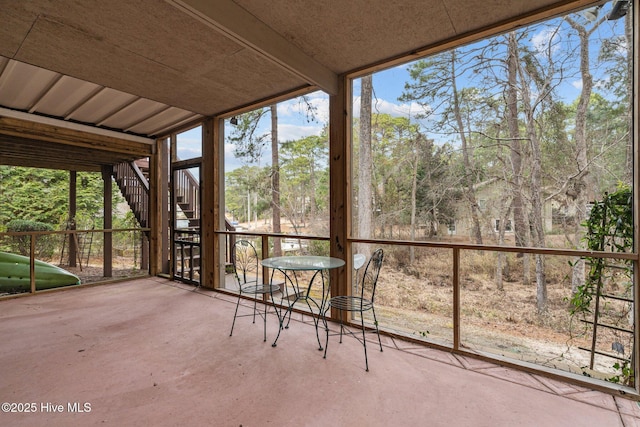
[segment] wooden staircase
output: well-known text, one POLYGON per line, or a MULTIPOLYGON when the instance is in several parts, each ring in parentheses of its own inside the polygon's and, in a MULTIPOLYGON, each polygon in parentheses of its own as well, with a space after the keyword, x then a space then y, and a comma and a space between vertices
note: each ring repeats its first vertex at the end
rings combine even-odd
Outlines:
MULTIPOLYGON (((174 260, 174 275, 186 282, 199 284, 200 266, 200 188, 198 180, 187 170, 177 170, 174 176, 173 188, 178 218, 172 239, 175 247, 174 260)), ((149 228, 150 224, 149 219, 149 164, 147 158, 133 162, 127 162, 118 164, 113 167, 112 175, 120 190, 131 209, 141 228, 149 228)), ((235 231, 235 227, 225 218, 225 228, 229 231, 235 231)), ((227 266, 232 263, 232 255, 227 249, 226 260, 227 266)), ((236 237, 230 234, 227 248, 232 247, 236 237)))
POLYGON ((112 171, 112 175, 120 190, 131 209, 141 228, 148 228, 150 223, 149 220, 149 192, 148 169, 148 160, 139 160, 134 162, 126 162, 115 165, 112 171))
POLYGON ((200 189, 199 180, 187 169, 178 169, 173 171, 173 180, 172 184, 173 198, 176 206, 173 236, 175 258, 174 263, 174 276, 187 283, 200 284, 201 255, 200 242, 200 189))
POLYGON ((186 227, 180 227, 178 228, 199 229, 200 225, 200 186, 198 181, 189 170, 177 170, 175 173, 173 187, 175 201, 181 212, 184 220, 187 222, 186 227))

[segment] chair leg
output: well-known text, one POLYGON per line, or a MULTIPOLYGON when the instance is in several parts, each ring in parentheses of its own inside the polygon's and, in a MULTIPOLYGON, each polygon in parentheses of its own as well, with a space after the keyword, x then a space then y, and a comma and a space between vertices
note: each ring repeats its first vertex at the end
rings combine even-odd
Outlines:
POLYGON ((232 335, 236 319, 239 306, 240 300, 240 295, 239 293, 235 311, 232 326, 230 334, 231 337, 232 335))
MULTIPOLYGON (((326 312, 331 309, 328 306, 324 314, 325 318, 326 340, 324 349, 324 353, 323 358, 326 358, 327 349, 329 340, 329 336, 330 332, 329 331, 328 322, 326 322, 326 312)), ((340 317, 340 339, 339 343, 342 343, 343 327, 343 311, 339 309, 340 317)))
POLYGON ((383 350, 383 348, 381 342, 379 331, 377 318, 375 313, 375 309, 376 308, 372 307, 372 311, 374 320, 374 324, 376 329, 376 332, 378 339, 381 353, 383 350))
POLYGON ((253 313, 253 323, 255 324, 256 313, 257 311, 257 295, 254 294, 253 297, 254 302, 253 313))
MULTIPOLYGON (((264 342, 266 342, 266 329, 267 309, 268 305, 265 300, 264 303, 264 320, 263 318, 264 324, 263 330, 264 332, 264 342)), ((255 318, 255 313, 254 316, 255 318)))
POLYGON ((365 358, 366 371, 369 372, 368 365, 367 351, 366 344, 366 333, 364 325, 364 317, 362 311, 360 313, 362 330, 363 338, 363 343, 365 358))

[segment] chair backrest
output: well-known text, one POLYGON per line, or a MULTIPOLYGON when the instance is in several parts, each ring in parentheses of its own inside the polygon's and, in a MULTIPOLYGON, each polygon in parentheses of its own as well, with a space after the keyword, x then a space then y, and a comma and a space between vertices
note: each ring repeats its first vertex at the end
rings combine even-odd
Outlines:
POLYGON ((383 250, 380 248, 375 251, 371 256, 361 277, 360 288, 360 293, 362 298, 369 298, 372 302, 374 301, 378 278, 384 257, 383 250))
POLYGON ((233 251, 234 255, 233 262, 236 279, 239 286, 249 283, 257 283, 258 281, 259 267, 258 269, 259 261, 256 250, 252 243, 246 240, 238 240, 233 246, 233 251))

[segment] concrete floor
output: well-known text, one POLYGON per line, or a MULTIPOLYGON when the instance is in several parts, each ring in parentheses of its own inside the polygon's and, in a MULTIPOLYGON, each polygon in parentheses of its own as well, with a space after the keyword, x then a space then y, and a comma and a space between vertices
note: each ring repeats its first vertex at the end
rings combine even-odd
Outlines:
POLYGON ((267 343, 262 340, 262 325, 244 317, 237 321, 233 337, 229 337, 235 298, 197 289, 159 278, 147 278, 0 301, 0 401, 16 404, 9 408, 29 413, 0 412, 0 426, 328 426, 625 426, 640 426, 640 407, 634 401, 386 337, 384 353, 371 346, 369 357, 370 372, 365 372, 362 346, 352 337, 340 344, 331 337, 327 359, 322 359, 310 319, 292 322, 289 329, 283 331, 276 348, 270 346, 277 330, 277 319, 272 315, 268 318, 267 343))

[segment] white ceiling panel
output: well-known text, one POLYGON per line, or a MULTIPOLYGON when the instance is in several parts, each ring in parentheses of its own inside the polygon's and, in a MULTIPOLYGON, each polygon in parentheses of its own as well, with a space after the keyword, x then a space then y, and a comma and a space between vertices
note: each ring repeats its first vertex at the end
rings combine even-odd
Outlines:
POLYGON ((141 98, 137 98, 132 102, 117 111, 113 114, 102 121, 99 125, 112 128, 116 128, 127 129, 138 123, 148 119, 156 115, 169 108, 167 105, 141 98))
POLYGON ((184 122, 185 118, 195 119, 201 115, 144 98, 34 66, 0 56, 0 106, 14 110, 81 123, 114 130, 119 130, 146 136, 168 129, 173 125, 184 122))
POLYGON ((37 103, 43 94, 60 78, 59 74, 37 67, 26 64, 19 63, 15 61, 10 61, 4 69, 0 77, 0 101, 2 105, 13 109, 22 110, 28 110, 37 103))
POLYGON ((68 119, 86 123, 100 123, 106 118, 114 114, 121 109, 137 99, 136 96, 112 89, 108 88, 103 88, 79 106, 77 109, 67 116, 68 119))
POLYGON ((188 122, 195 120, 203 116, 197 114, 173 107, 171 107, 131 127, 129 130, 134 133, 141 134, 147 134, 158 129, 162 131, 176 127, 188 122))
POLYGON ((102 88, 95 84, 66 76, 62 76, 41 98, 30 110, 31 113, 39 113, 45 115, 59 117, 66 117, 100 89, 102 88))

